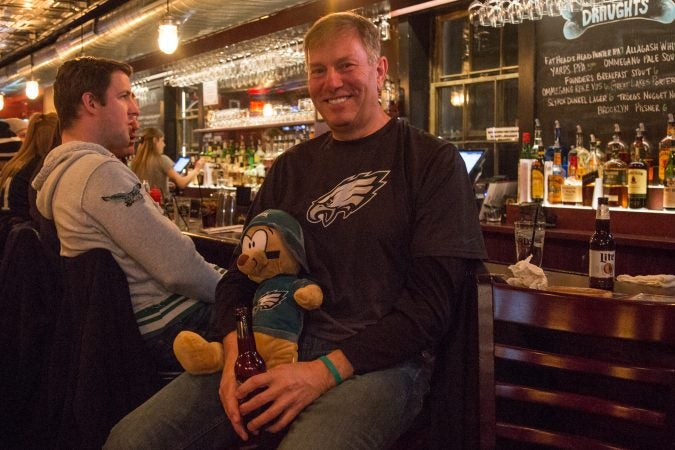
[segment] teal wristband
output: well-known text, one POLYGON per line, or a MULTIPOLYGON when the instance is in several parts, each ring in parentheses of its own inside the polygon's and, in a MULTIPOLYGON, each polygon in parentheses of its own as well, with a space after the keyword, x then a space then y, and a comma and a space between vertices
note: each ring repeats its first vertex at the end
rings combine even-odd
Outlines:
POLYGON ((319 360, 323 362, 323 363, 328 369, 332 375, 338 385, 342 383, 343 381, 342 377, 341 377, 339 372, 335 366, 332 362, 326 355, 319 357, 319 360))

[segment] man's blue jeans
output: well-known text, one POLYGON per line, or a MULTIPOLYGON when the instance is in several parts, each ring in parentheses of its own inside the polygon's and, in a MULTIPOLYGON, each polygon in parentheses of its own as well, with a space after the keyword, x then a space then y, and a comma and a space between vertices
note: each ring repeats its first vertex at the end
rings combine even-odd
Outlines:
MULTIPOLYGON (((279 448, 290 450, 342 450, 387 448, 406 429, 421 409, 423 399, 429 389, 430 370, 420 362, 410 361, 387 369, 353 377, 324 394, 302 412, 291 425, 279 448)), ((125 417, 113 428, 104 449, 222 449, 238 441, 220 402, 218 392, 220 373, 203 376, 194 376, 184 373, 170 383, 145 403, 125 417)), ((309 345, 305 338, 300 360, 310 360, 325 353, 332 347, 327 343, 315 340, 309 345)))

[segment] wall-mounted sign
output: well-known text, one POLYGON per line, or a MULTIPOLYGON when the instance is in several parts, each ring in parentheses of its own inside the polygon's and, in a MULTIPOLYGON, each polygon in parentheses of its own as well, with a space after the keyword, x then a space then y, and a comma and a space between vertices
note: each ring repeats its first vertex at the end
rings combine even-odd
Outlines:
POLYGON ((219 105, 218 90, 218 85, 217 80, 212 80, 210 81, 206 81, 202 83, 203 95, 203 102, 204 106, 215 105, 219 105))

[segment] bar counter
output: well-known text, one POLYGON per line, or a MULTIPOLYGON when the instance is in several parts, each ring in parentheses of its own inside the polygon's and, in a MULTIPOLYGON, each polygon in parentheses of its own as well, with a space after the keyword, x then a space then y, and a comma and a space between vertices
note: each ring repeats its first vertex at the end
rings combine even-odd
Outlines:
POLYGON ((190 237, 193 241, 197 250, 205 259, 208 262, 216 264, 221 267, 225 268, 229 267, 231 257, 240 240, 241 233, 230 231, 219 233, 207 233, 199 229, 195 229, 188 231, 183 231, 183 234, 190 237))
MULTIPOLYGON (((637 297, 643 297, 645 300, 651 297, 667 304, 672 304, 675 308, 675 287, 665 288, 633 283, 621 282, 615 280, 612 298, 619 299, 631 299, 637 297)), ((549 286, 563 286, 584 288, 588 287, 588 276, 572 272, 556 270, 544 270, 549 286)), ((490 279, 501 279, 505 280, 513 276, 508 268, 509 264, 502 264, 489 262, 485 264, 486 273, 480 278, 483 283, 488 281, 484 278, 488 275, 490 279)))
MULTIPOLYGON (((623 209, 610 208, 611 228, 616 244, 616 274, 641 275, 650 275, 675 273, 675 214, 662 212, 642 211, 637 212, 623 209)), ((554 218, 555 226, 546 228, 542 267, 546 269, 558 270, 586 274, 588 270, 587 258, 589 241, 595 226, 595 211, 589 208, 577 207, 545 207, 548 216, 554 218)), ((490 262, 511 264, 516 261, 513 223, 518 217, 518 205, 508 205, 505 223, 481 223, 490 262)))

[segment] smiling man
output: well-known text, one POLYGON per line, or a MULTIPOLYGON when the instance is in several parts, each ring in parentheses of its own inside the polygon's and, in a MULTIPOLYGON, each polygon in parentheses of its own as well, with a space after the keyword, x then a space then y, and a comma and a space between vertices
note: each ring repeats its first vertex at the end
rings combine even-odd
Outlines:
POLYGON ((331 131, 294 147, 277 158, 249 210, 249 218, 269 208, 284 210, 301 222, 305 239, 310 278, 321 286, 325 294, 322 308, 309 312, 304 333, 299 340, 299 362, 280 365, 237 386, 233 369, 237 351, 233 314, 236 304, 251 304, 256 285, 232 266, 218 288, 215 314, 217 331, 224 337, 225 363, 222 375, 198 377, 184 374, 116 425, 108 443, 109 448, 210 448, 224 448, 238 436, 245 439, 264 430, 275 433, 285 430, 279 449, 378 449, 390 446, 418 414, 429 385, 433 354, 439 341, 449 331, 463 291, 475 263, 486 256, 471 184, 459 152, 450 144, 408 125, 405 121, 389 118, 379 104, 379 94, 389 67, 386 58, 380 55, 379 31, 369 20, 351 13, 335 13, 322 18, 311 27, 304 39, 310 97, 331 131), (251 400, 238 402, 253 393, 251 400))
POLYGON ((126 275, 133 307, 141 333, 158 368, 164 372, 178 372, 182 370, 172 351, 172 339, 182 329, 187 328, 202 332, 207 328, 216 286, 222 276, 198 254, 191 239, 183 235, 142 188, 140 180, 126 165, 125 158, 133 154, 139 111, 130 83, 131 67, 118 61, 91 57, 82 57, 67 61, 59 68, 54 86, 54 100, 62 132, 62 144, 50 152, 32 184, 37 191, 37 207, 41 215, 54 222, 62 256, 73 257, 95 248, 108 249, 126 275))

